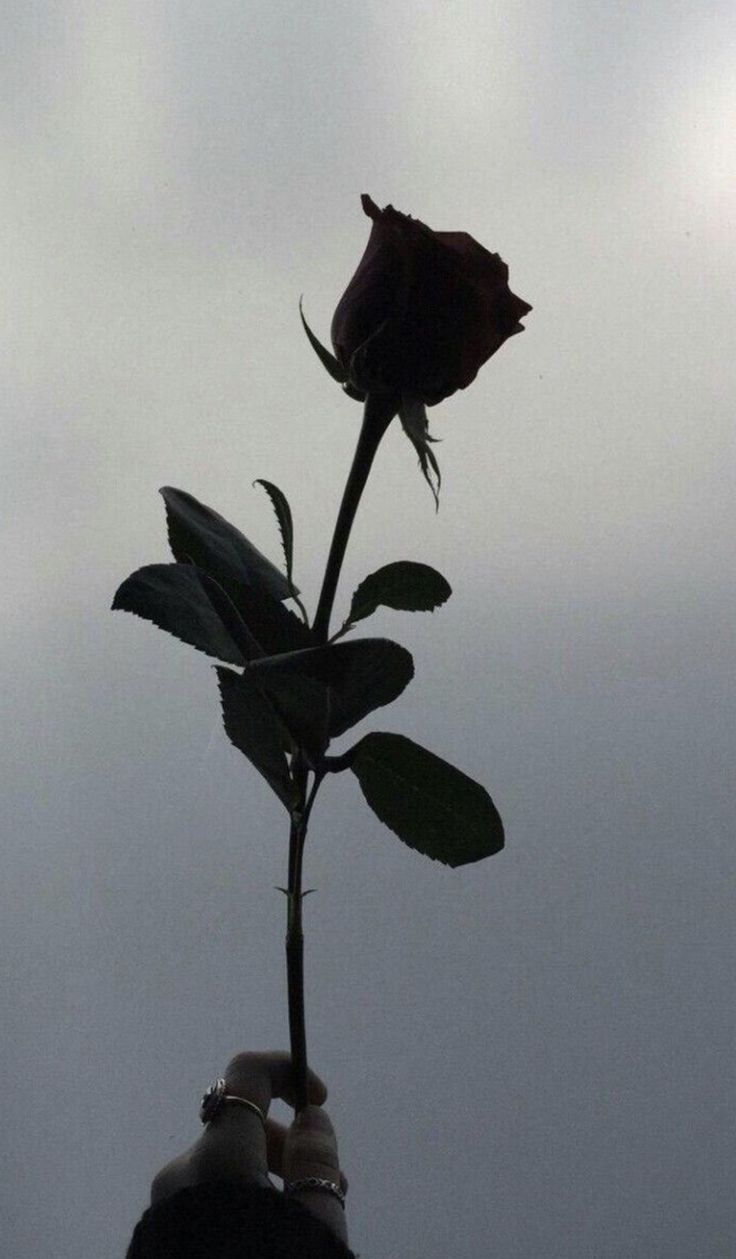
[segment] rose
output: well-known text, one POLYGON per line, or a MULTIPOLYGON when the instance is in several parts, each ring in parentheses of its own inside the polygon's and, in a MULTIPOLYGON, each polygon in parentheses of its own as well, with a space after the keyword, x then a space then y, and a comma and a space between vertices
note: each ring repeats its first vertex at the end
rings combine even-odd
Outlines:
POLYGON ((509 290, 507 265, 464 232, 438 232, 387 205, 382 211, 364 194, 361 205, 373 224, 365 252, 334 313, 330 332, 335 354, 350 389, 357 396, 374 391, 400 396, 404 406, 433 405, 469 385, 483 365, 509 337, 523 330, 520 319, 533 308, 509 290))
MULTIPOLYGON (((360 200, 373 225, 365 252, 333 315, 331 334, 334 355, 318 341, 300 310, 303 326, 311 344, 329 374, 342 385, 347 394, 371 407, 370 429, 397 415, 419 458, 420 467, 438 503, 441 473, 431 446, 426 409, 471 384, 483 363, 511 336, 524 329, 520 321, 533 307, 509 290, 508 268, 499 255, 490 253, 465 232, 438 232, 387 205, 382 211, 365 193, 360 200)), ((364 425, 370 420, 366 410, 364 425)))

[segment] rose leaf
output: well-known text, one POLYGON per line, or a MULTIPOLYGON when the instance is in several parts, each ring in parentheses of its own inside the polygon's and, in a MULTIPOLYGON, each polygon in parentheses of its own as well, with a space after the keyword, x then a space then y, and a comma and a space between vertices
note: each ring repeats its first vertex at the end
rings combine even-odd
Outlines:
POLYGON ((235 582, 263 591, 280 601, 291 596, 293 590, 285 576, 244 537, 242 533, 219 514, 186 492, 172 487, 163 487, 160 491, 165 501, 169 542, 175 560, 182 563, 188 562, 196 564, 228 590, 229 583, 235 582))
POLYGON ((114 597, 112 608, 128 611, 148 620, 192 646, 217 659, 240 665, 244 664, 248 657, 238 644, 238 639, 229 632, 205 591, 203 580, 207 576, 192 564, 151 564, 137 570, 121 584, 114 597))
POLYGON ((275 512, 281 537, 285 560, 287 580, 291 588, 293 587, 292 576, 294 535, 292 515, 288 501, 284 493, 273 483, 264 479, 257 479, 254 484, 262 486, 268 494, 275 512))
POLYGON ((300 676, 313 679, 327 687, 329 695, 329 737, 338 737, 377 708, 390 703, 400 695, 413 676, 414 669, 411 654, 404 648, 390 640, 375 638, 328 645, 254 661, 249 668, 251 672, 263 678, 265 687, 270 686, 269 677, 279 675, 286 680, 300 676))
POLYGON ((289 811, 294 803, 294 790, 285 753, 291 742, 288 733, 269 701, 249 671, 239 674, 225 668, 217 668, 224 726, 229 739, 250 761, 266 780, 289 811))
POLYGON ((364 736, 352 751, 349 766, 357 777, 366 800, 379 819, 410 847, 434 859, 454 867, 474 862, 500 851, 504 843, 503 825, 491 798, 484 788, 442 759, 402 735, 376 732, 364 736))
POLYGON ((348 622, 353 623, 370 615, 380 606, 386 606, 396 610, 413 611, 430 611, 444 603, 451 593, 451 587, 444 577, 430 566, 412 561, 399 561, 384 566, 364 579, 353 594, 348 622))

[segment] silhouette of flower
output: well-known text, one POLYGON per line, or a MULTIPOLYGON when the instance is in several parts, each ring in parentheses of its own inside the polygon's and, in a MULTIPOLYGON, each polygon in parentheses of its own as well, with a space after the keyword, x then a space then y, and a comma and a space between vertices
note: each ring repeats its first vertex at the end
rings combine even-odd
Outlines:
POLYGON ((332 317, 331 338, 337 360, 356 394, 378 391, 399 394, 407 405, 434 405, 471 383, 481 367, 509 337, 523 330, 520 320, 533 308, 508 289, 508 265, 464 232, 437 232, 389 205, 382 210, 365 194, 361 205, 373 224, 365 252, 332 317))

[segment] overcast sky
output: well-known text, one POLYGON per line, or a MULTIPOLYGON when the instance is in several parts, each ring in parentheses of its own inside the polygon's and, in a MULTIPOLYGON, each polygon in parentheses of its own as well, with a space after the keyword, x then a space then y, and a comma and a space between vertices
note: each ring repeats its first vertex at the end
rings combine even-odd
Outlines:
POLYGON ((536 0, 376 0, 297 4, 290 0, 6 0, 2 20, 0 233, 3 337, 2 908, 5 1026, 5 1252, 19 1259, 120 1259, 156 1169, 197 1136, 199 1095, 236 1050, 288 1046, 283 951, 287 837, 282 806, 221 731, 212 662, 134 617, 108 609, 117 584, 137 566, 168 559, 160 485, 177 485, 224 513, 278 563, 276 524, 255 477, 271 478, 289 495, 296 520, 296 577, 312 610, 361 411, 324 374, 300 330, 297 299, 320 337, 368 239, 361 192, 444 230, 466 230, 509 263, 512 289, 534 306, 524 333, 508 342, 469 388, 429 412, 444 479, 438 516, 406 438, 392 429, 380 451, 351 542, 337 612, 359 579, 388 560, 408 558, 435 565, 454 586, 451 601, 434 615, 376 615, 366 632, 391 635, 414 652, 417 677, 399 701, 360 726, 410 735, 487 785, 507 825, 505 852, 455 872, 412 853, 372 817, 351 774, 329 781, 314 812, 305 864, 306 981, 310 1061, 325 1078, 348 1178, 351 1245, 368 1259, 727 1259, 734 1254, 733 1177, 734 364, 733 252, 736 200, 736 18, 727 0, 536 0))

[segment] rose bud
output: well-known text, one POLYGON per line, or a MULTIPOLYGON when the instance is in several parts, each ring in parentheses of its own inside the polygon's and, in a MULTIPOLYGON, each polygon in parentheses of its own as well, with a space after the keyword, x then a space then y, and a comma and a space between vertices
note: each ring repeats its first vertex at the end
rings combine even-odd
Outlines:
POLYGON ((366 250, 332 317, 331 336, 336 358, 348 383, 358 395, 374 391, 394 393, 411 406, 434 405, 473 382, 480 368, 501 346, 507 338, 523 330, 520 319, 533 308, 509 290, 507 265, 464 232, 438 232, 387 205, 382 211, 366 194, 361 199, 364 211, 374 221, 366 250))

